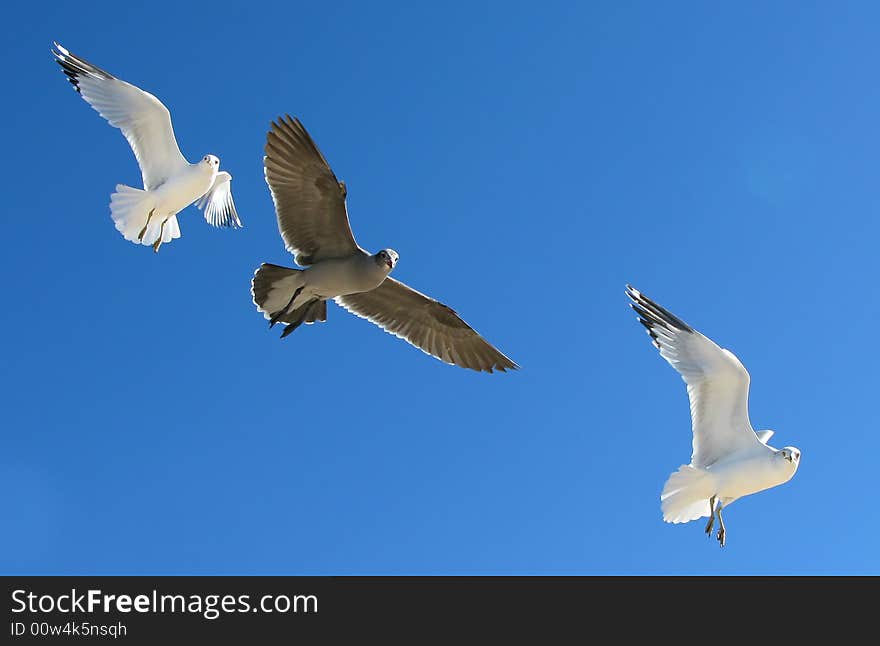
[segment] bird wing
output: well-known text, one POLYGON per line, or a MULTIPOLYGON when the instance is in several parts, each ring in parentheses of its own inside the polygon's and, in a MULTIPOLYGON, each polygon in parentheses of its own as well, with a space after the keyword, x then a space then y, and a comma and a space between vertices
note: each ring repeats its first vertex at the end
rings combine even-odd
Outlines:
POLYGON ((134 153, 142 172, 144 189, 153 190, 186 166, 187 162, 180 151, 174 135, 169 111, 155 96, 113 76, 107 72, 72 54, 56 42, 53 54, 77 92, 103 117, 113 126, 122 130, 134 153))
POLYGON ((386 331, 404 340, 444 362, 479 371, 486 371, 515 369, 519 366, 490 344, 464 321, 452 309, 388 276, 377 288, 370 291, 336 297, 336 303, 351 312, 374 323, 386 331))
POLYGON ((239 228, 243 226, 239 218, 232 198, 231 185, 232 176, 227 172, 219 171, 211 187, 196 203, 197 208, 204 210, 204 215, 207 222, 213 226, 239 228))
POLYGON ((668 311, 627 284, 626 293, 632 301, 631 306, 637 313, 663 358, 679 372, 686 384, 690 403, 693 434, 692 465, 703 468, 732 452, 751 447, 760 442, 748 419, 748 394, 750 379, 749 374, 736 356, 692 328, 668 311))
POLYGON ((774 433, 774 431, 770 430, 764 430, 756 433, 757 436, 760 442, 766 445, 774 433))
POLYGON ((351 231, 346 205, 345 185, 338 181, 326 160, 299 120, 289 116, 273 121, 267 136, 264 161, 265 177, 274 202, 280 232, 288 251, 294 254, 297 263, 304 266, 326 259, 348 257, 360 250, 351 231))

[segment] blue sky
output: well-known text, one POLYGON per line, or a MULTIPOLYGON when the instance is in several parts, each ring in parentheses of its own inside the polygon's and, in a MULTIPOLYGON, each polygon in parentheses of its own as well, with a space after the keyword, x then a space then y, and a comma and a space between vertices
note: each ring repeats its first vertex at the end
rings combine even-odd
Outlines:
POLYGON ((149 14, 123 2, 8 6, 0 51, 5 59, 3 118, 3 283, 0 480, 4 504, 0 572, 38 574, 878 574, 876 491, 877 418, 878 210, 880 8, 872 3, 572 3, 298 3, 155 3, 149 14), (523 367, 516 373, 487 375, 447 366, 330 304, 327 324, 300 329, 282 342, 251 304, 248 282, 259 263, 293 264, 280 239, 260 161, 269 122, 284 112, 300 117, 348 190, 355 236, 369 250, 393 246, 401 255, 394 276, 443 301, 523 367), (658 495, 668 474, 690 459, 691 433, 685 385, 651 346, 623 296, 627 281, 739 356, 752 375, 750 407, 754 427, 775 429, 774 446, 796 445, 804 456, 791 482, 736 502, 727 512, 728 545, 722 550, 702 533, 702 523, 663 524, 658 495), (108 198, 117 182, 140 186, 140 173, 125 140, 75 94, 48 52, 53 41, 156 95, 170 107, 180 148, 191 161, 213 152, 229 172, 244 230, 214 230, 192 206, 181 214, 182 238, 154 253, 123 240, 109 219, 108 198))

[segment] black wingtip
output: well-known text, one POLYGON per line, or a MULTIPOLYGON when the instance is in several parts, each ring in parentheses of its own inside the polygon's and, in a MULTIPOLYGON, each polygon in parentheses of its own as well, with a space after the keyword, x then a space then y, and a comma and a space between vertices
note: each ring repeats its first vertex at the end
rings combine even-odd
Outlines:
POLYGON ((633 309, 642 317, 650 321, 653 325, 657 325, 686 332, 694 332, 693 328, 665 308, 658 304, 642 293, 627 284, 627 294, 632 301, 629 305, 633 309))
POLYGON ((54 57, 55 62, 60 66, 67 79, 73 87, 77 93, 81 94, 81 89, 79 86, 79 76, 83 74, 84 70, 77 68, 71 61, 72 56, 68 50, 53 40, 53 43, 56 49, 50 50, 54 57))

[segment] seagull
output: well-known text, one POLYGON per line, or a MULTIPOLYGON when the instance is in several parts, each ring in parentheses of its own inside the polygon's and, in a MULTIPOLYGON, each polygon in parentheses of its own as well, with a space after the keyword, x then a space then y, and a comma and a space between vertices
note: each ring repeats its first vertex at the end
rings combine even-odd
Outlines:
POLYGON ((399 260, 398 252, 385 248, 372 255, 356 243, 349 222, 346 203, 347 188, 337 177, 300 121, 287 116, 272 122, 267 138, 264 161, 265 177, 273 199, 280 233, 287 249, 304 270, 263 263, 255 272, 252 282, 252 301, 273 327, 278 321, 286 324, 280 338, 286 337, 302 324, 326 321, 326 301, 331 298, 340 306, 444 362, 479 371, 518 369, 518 365, 486 341, 451 308, 388 276, 399 260))
POLYGON ((693 450, 690 464, 682 466, 668 478, 660 495, 664 522, 683 523, 709 515, 705 531, 710 537, 716 517, 719 525, 717 540, 722 548, 725 544, 727 534, 721 511, 739 498, 783 484, 793 477, 798 468, 801 452, 791 445, 778 450, 766 444, 774 432, 770 430, 754 431, 748 417, 748 393, 750 378, 744 366, 732 352, 722 348, 634 288, 626 284, 626 292, 636 313, 664 359, 678 371, 687 385, 692 420, 693 450))
POLYGON ((179 212, 194 202, 202 210, 208 223, 214 226, 238 228, 242 226, 232 199, 230 173, 219 170, 220 160, 216 155, 207 154, 196 164, 190 164, 181 153, 174 135, 169 110, 154 96, 120 79, 74 55, 56 42, 52 53, 73 86, 83 99, 113 126, 122 130, 134 153, 142 172, 143 190, 120 184, 110 198, 111 215, 117 229, 128 241, 151 246, 157 253, 161 245, 181 236, 177 216, 179 212))

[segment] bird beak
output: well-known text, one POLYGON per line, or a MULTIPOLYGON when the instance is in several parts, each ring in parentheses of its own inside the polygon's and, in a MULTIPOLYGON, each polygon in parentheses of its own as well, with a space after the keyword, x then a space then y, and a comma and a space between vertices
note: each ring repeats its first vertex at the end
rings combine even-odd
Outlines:
POLYGON ((391 269, 393 268, 393 263, 390 257, 385 261, 390 270, 391 269))

